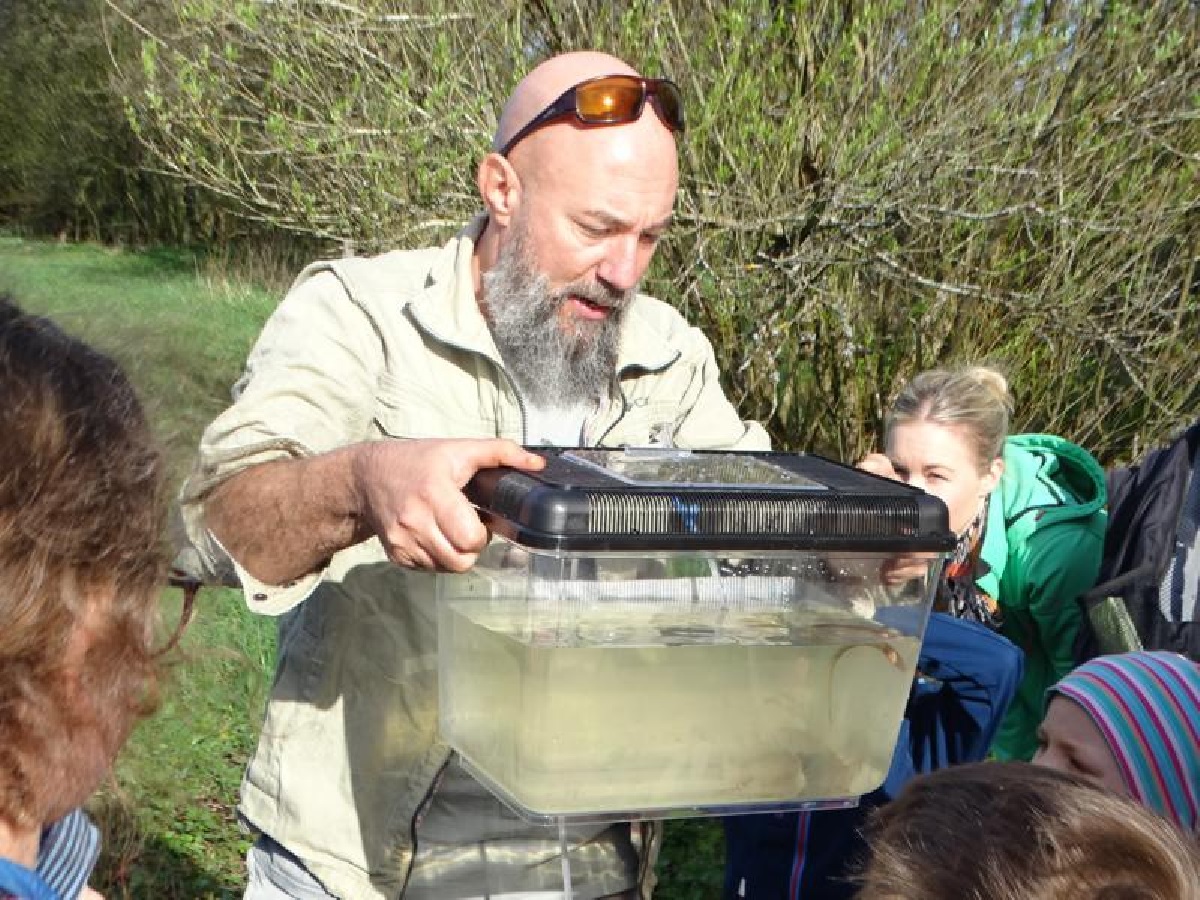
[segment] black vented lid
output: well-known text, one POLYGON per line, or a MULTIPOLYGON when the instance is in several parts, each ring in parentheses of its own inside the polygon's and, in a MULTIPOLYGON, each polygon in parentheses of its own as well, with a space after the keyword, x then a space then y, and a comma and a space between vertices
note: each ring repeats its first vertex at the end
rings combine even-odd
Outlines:
POLYGON ((940 500, 915 488, 819 457, 803 454, 663 449, 570 449, 537 447, 529 449, 547 459, 546 468, 534 474, 505 467, 480 471, 466 486, 467 497, 477 506, 490 529, 516 543, 533 548, 566 551, 645 551, 726 550, 739 552, 808 550, 835 551, 947 551, 955 546, 946 508, 940 500))

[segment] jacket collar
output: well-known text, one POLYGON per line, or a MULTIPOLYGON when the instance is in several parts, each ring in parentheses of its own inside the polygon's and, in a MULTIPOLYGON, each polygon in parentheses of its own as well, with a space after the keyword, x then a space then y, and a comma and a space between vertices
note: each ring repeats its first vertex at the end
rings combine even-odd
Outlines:
MULTIPOLYGON (((487 214, 478 214, 437 253, 426 276, 423 287, 410 301, 409 307, 415 319, 424 330, 442 342, 480 354, 503 366, 500 354, 476 298, 474 289, 473 260, 475 246, 487 223, 487 214)), ((639 293, 626 311, 618 346, 617 373, 629 370, 660 371, 678 359, 679 352, 664 334, 657 329, 646 316, 646 306, 654 301, 639 293)))
POLYGON ((427 332, 442 342, 481 354, 499 363, 500 354, 478 304, 474 291, 473 260, 475 245, 487 222, 486 215, 477 215, 436 254, 425 277, 423 288, 410 301, 409 308, 417 323, 427 332))
POLYGON ((1006 528, 1005 506, 1001 492, 1003 488, 1003 479, 989 499, 983 542, 980 552, 980 558, 984 564, 985 571, 976 578, 979 588, 992 597, 998 599, 1000 586, 1008 560, 1008 544, 1006 528))

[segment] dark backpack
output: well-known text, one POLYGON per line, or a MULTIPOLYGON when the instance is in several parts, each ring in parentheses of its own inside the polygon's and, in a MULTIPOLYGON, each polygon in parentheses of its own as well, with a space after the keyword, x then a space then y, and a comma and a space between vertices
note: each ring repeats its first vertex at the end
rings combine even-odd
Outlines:
POLYGON ((1081 598, 1086 624, 1076 645, 1076 658, 1080 663, 1100 654, 1140 648, 1173 650, 1200 662, 1200 631, 1196 626, 1194 610, 1171 610, 1165 615, 1158 595, 1168 568, 1175 562, 1178 543, 1194 540, 1195 522, 1184 522, 1184 503, 1190 489, 1200 489, 1195 472, 1200 465, 1200 420, 1168 445, 1146 455, 1141 464, 1114 469, 1108 472, 1109 515, 1102 564, 1096 586, 1081 598))

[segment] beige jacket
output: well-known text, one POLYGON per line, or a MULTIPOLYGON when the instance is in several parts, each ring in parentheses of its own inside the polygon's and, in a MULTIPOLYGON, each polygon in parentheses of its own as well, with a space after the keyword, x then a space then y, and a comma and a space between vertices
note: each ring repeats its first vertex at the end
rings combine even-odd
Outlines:
MULTIPOLYGON (((391 565, 374 539, 335 554, 326 569, 286 586, 262 585, 228 558, 202 524, 204 498, 216 484, 251 465, 278 458, 307 456, 363 440, 498 436, 523 441, 525 414, 474 297, 471 263, 474 242, 485 221, 480 217, 443 248, 313 264, 302 273, 266 325, 234 390, 235 402, 208 427, 201 441, 199 463, 183 489, 181 509, 188 534, 209 577, 238 575, 252 610, 282 615, 278 669, 260 740, 243 782, 241 812, 250 823, 296 853, 333 894, 350 898, 400 897, 412 866, 414 836, 449 750, 438 737, 434 576, 391 565)), ((584 426, 585 443, 601 445, 645 445, 670 438, 676 446, 760 449, 769 445, 761 426, 742 422, 721 391, 711 344, 666 304, 640 295, 627 310, 618 355, 620 393, 584 426)), ((594 885, 594 895, 623 887, 614 882, 594 885)), ((641 847, 644 865, 654 848, 641 847)), ((642 874, 646 894, 653 877, 642 874)))

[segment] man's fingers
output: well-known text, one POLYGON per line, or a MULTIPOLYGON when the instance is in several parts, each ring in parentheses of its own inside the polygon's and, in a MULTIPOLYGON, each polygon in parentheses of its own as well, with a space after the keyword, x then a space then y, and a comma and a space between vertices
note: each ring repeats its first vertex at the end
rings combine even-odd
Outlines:
POLYGON ((460 440, 396 442, 382 445, 363 452, 364 465, 360 473, 365 485, 367 517, 385 545, 389 558, 398 565, 427 570, 459 572, 470 568, 488 540, 488 532, 461 489, 479 469, 507 466, 533 472, 545 466, 544 458, 507 439, 464 439, 460 440))
POLYGON ((421 536, 424 542, 421 550, 429 564, 421 566, 434 571, 455 573, 464 572, 473 566, 478 556, 478 552, 486 542, 487 533, 471 509, 472 516, 482 532, 482 540, 477 543, 472 541, 469 547, 461 549, 453 544, 444 532, 436 526, 421 536))
POLYGON ((435 529, 439 537, 446 541, 448 547, 456 552, 476 554, 487 544, 488 532, 475 509, 460 494, 455 502, 439 514, 435 529))
POLYGON ((461 572, 471 567, 488 540, 488 532, 475 510, 458 490, 453 490, 435 505, 431 503, 410 511, 403 522, 398 521, 386 538, 389 557, 396 563, 413 568, 435 571, 461 572))
POLYGON ((425 535, 429 546, 422 546, 413 541, 408 541, 404 545, 391 548, 388 555, 392 562, 407 568, 433 572, 464 572, 473 566, 478 557, 478 553, 470 552, 464 553, 457 550, 440 534, 425 535))
POLYGON ((470 470, 464 482, 481 469, 502 466, 508 466, 528 471, 537 471, 545 466, 545 459, 541 456, 525 449, 515 442, 504 439, 493 439, 484 441, 472 442, 464 458, 470 470))
POLYGON ((466 572, 474 566, 479 554, 475 553, 454 553, 454 554, 439 561, 437 571, 446 573, 459 574, 466 572))
POLYGON ((406 568, 428 570, 436 570, 436 564, 430 555, 421 547, 411 540, 406 540, 403 544, 391 545, 387 548, 388 558, 394 563, 406 568))

